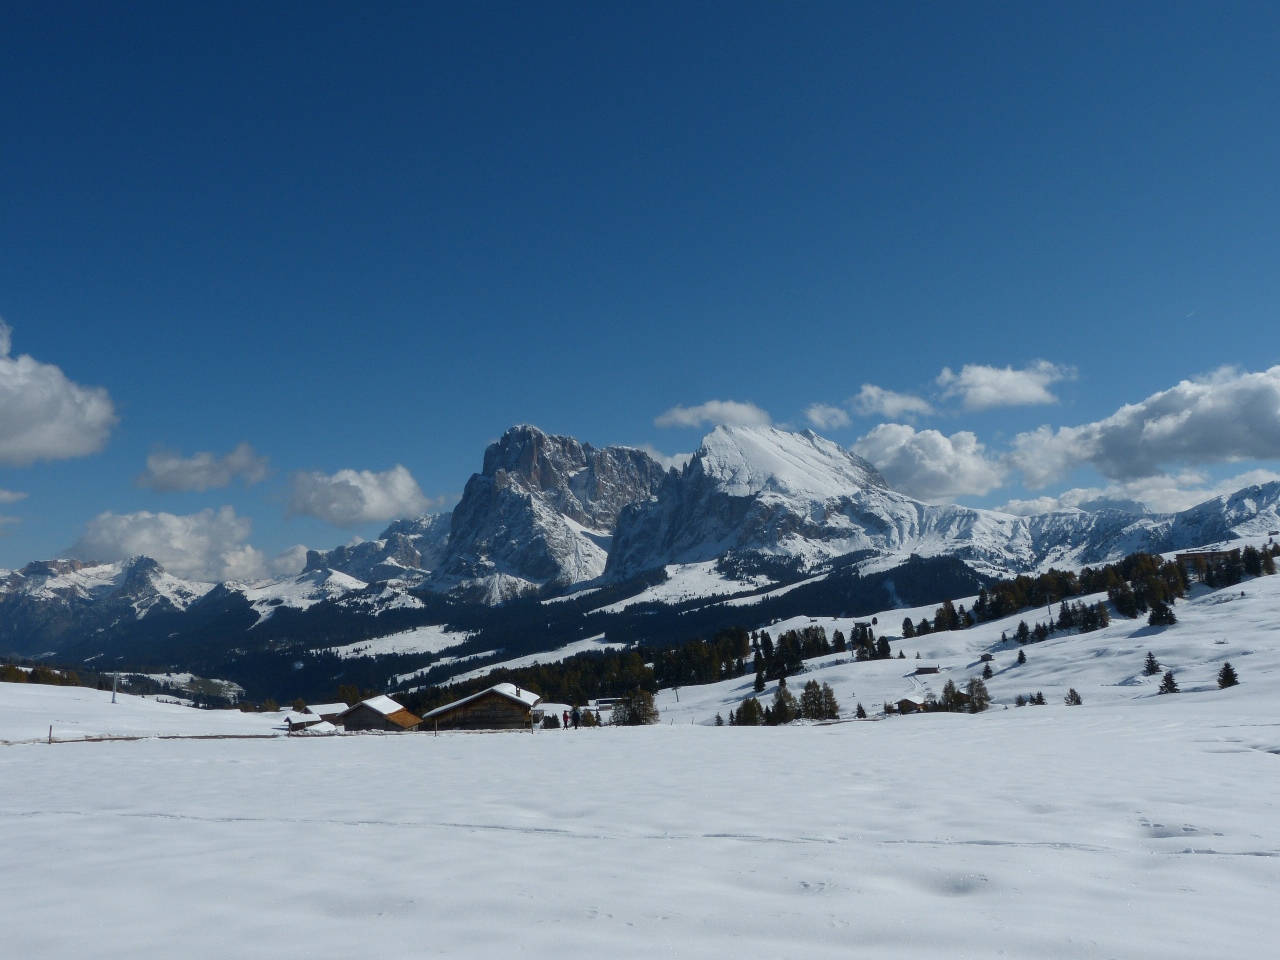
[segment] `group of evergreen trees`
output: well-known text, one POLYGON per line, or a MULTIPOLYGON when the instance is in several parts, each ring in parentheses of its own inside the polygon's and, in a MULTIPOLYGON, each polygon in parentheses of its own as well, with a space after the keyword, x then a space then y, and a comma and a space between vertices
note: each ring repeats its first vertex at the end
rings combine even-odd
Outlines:
POLYGON ((1014 703, 1015 707, 1022 707, 1028 705, 1046 705, 1047 702, 1042 691, 1025 696, 1020 694, 1015 697, 1014 703))
POLYGON ((25 683, 67 686, 79 686, 84 685, 75 671, 67 670, 56 670, 44 665, 37 664, 28 671, 8 662, 0 666, 0 682, 25 683))
POLYGON ((797 719, 820 720, 832 720, 840 718, 840 707, 829 684, 811 680, 806 683, 798 700, 789 690, 785 678, 780 678, 772 703, 762 707, 757 697, 751 696, 742 701, 738 709, 729 713, 729 724, 741 726, 782 725, 797 719))
POLYGON ((758 693, 763 691, 768 680, 780 680, 804 671, 804 660, 836 652, 843 652, 846 648, 846 642, 841 630, 834 631, 834 643, 828 639, 825 629, 819 625, 784 632, 775 644, 768 632, 763 630, 750 636, 750 646, 753 653, 752 663, 755 674, 754 690, 758 693))

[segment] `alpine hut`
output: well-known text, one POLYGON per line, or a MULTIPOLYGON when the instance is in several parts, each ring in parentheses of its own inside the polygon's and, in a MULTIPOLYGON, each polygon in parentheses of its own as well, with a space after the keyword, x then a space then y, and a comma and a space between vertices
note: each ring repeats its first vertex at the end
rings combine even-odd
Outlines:
POLYGON ((342 725, 347 732, 372 730, 397 732, 415 730, 421 722, 421 718, 417 717, 388 696, 380 695, 363 701, 351 707, 339 715, 335 722, 342 725))
POLYGON ((340 715, 349 709, 349 705, 344 702, 308 705, 305 709, 305 713, 317 716, 322 720, 332 722, 340 715))
POLYGON ((506 729, 529 729, 535 721, 534 709, 542 700, 539 694, 504 682, 428 712, 423 718, 424 728, 453 730, 506 729))

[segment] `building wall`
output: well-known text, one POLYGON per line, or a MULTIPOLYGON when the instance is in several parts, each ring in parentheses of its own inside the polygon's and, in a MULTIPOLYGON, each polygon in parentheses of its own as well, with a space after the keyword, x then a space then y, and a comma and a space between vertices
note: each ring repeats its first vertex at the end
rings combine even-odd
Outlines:
POLYGON ((396 725, 391 723, 381 714, 370 708, 362 706, 346 714, 343 722, 344 730, 349 731, 374 730, 402 730, 396 725))
POLYGON ((491 693, 454 710, 424 722, 424 726, 430 729, 438 723, 438 729, 514 729, 527 728, 530 723, 530 708, 498 694, 491 693))

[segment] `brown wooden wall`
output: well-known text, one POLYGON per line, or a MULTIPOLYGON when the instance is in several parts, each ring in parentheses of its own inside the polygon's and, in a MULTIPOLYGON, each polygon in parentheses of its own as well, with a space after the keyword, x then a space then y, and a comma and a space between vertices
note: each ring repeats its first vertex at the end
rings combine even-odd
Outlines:
POLYGON ((527 728, 530 723, 531 708, 496 693, 489 693, 453 710, 424 721, 424 728, 429 729, 438 724, 438 729, 510 729, 527 728))
POLYGON ((345 715, 343 725, 345 731, 376 730, 382 730, 399 731, 403 729, 387 720, 382 714, 366 706, 362 705, 345 715))

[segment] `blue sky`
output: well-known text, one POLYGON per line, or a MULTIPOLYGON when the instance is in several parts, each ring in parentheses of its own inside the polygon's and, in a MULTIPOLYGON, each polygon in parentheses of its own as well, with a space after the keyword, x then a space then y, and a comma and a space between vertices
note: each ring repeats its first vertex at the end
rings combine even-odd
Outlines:
POLYGON ((13 333, 0 378, 0 567, 75 551, 104 558, 146 547, 185 573, 286 570, 295 544, 323 547, 376 534, 388 517, 456 499, 489 441, 518 421, 589 440, 688 453, 715 419, 808 426, 877 460, 897 486, 924 497, 1027 510, 1110 494, 1169 508, 1280 467, 1280 239, 1279 10, 1264 4, 378 4, 74 4, 0 7, 0 315, 13 333))

